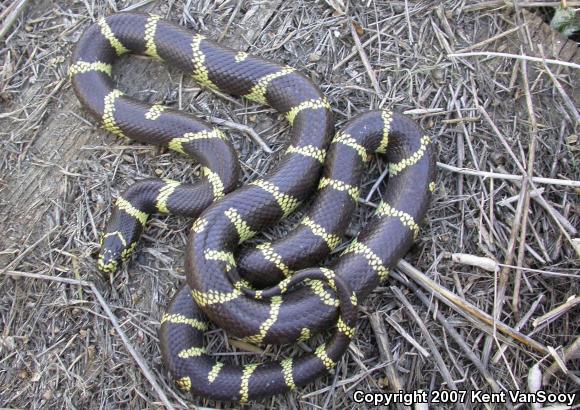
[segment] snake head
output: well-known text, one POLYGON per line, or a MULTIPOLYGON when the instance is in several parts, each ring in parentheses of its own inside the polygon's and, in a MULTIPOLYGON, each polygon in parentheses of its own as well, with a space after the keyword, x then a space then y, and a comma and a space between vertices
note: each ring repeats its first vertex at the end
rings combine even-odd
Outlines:
POLYGON ((112 273, 117 270, 121 261, 127 260, 136 247, 136 242, 128 243, 121 232, 116 231, 104 234, 101 239, 101 247, 98 258, 97 265, 99 270, 104 273, 112 273))

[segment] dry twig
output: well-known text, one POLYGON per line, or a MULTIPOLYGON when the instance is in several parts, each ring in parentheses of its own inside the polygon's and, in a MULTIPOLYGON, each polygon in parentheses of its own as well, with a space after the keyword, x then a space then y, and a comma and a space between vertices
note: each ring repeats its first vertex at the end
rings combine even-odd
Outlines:
POLYGON ((497 57, 501 57, 514 59, 521 60, 525 60, 547 64, 559 65, 576 69, 580 69, 580 65, 578 64, 564 61, 551 59, 545 59, 537 57, 505 53, 493 52, 468 52, 466 53, 456 53, 448 54, 447 58, 448 57, 457 58, 461 58, 475 56, 497 57))

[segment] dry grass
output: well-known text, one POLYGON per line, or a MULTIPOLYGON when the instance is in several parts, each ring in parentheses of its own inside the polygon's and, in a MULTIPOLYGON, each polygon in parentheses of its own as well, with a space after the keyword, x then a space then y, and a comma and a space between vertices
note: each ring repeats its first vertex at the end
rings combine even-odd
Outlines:
MULTIPOLYGON (((578 298, 567 300, 578 292, 578 238, 579 214, 578 69, 490 55, 496 53, 542 57, 579 63, 574 46, 562 50, 522 7, 508 8, 503 1, 412 2, 372 0, 343 2, 206 0, 183 3, 140 2, 139 9, 158 13, 241 49, 300 68, 319 84, 332 103, 338 125, 360 111, 383 106, 409 112, 438 141, 440 168, 435 199, 418 240, 390 281, 372 293, 361 312, 357 337, 335 373, 293 393, 260 402, 251 408, 353 408, 353 390, 380 391, 447 388, 527 391, 527 375, 536 363, 543 372, 546 391, 578 392, 578 298), (447 57, 450 53, 485 52, 484 56, 447 57), (332 11, 342 3, 347 4, 346 16, 332 11)), ((108 1, 59 3, 13 0, 0 4, 0 20, 6 26, 0 45, 0 196, 2 236, 0 242, 0 406, 15 408, 156 408, 165 401, 175 408, 186 407, 188 402, 213 407, 231 406, 184 396, 171 386, 162 364, 156 335, 163 309, 183 277, 183 255, 189 221, 172 217, 153 217, 133 261, 108 282, 96 272, 94 254, 113 199, 134 181, 151 174, 186 181, 195 180, 199 168, 163 149, 115 140, 97 127, 80 108, 65 75, 72 46, 93 18, 131 7, 131 3, 108 1)), ((274 152, 268 155, 242 128, 229 132, 242 160, 244 183, 266 173, 285 145, 287 127, 272 110, 200 91, 188 76, 145 59, 131 58, 115 68, 120 88, 137 97, 251 127, 274 152)), ((349 235, 354 235, 376 204, 384 182, 370 190, 386 164, 373 161, 349 235)), ((235 349, 221 330, 208 334, 210 348, 237 362, 255 359, 255 355, 235 349)), ((303 346, 264 349, 266 358, 299 353, 303 346)), ((297 220, 295 216, 266 235, 281 235, 297 220)))

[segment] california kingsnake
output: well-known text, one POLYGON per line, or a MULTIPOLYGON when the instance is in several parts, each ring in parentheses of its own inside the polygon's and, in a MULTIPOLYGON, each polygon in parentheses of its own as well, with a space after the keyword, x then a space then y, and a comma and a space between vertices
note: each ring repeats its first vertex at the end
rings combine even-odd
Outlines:
POLYGON ((198 184, 184 184, 169 180, 150 179, 136 183, 118 198, 102 242, 98 265, 101 270, 111 272, 131 253, 150 213, 159 212, 196 217, 188 242, 186 254, 187 284, 177 293, 162 320, 160 336, 164 361, 181 388, 213 399, 245 401, 286 391, 306 384, 335 365, 348 346, 355 330, 356 308, 406 252, 418 234, 418 222, 424 217, 434 185, 434 151, 430 140, 412 120, 387 110, 366 112, 354 118, 335 136, 330 103, 304 75, 292 69, 240 52, 233 51, 153 15, 120 13, 101 20, 87 29, 76 46, 69 71, 74 89, 83 106, 111 133, 143 142, 165 145, 200 162, 203 173, 198 184), (283 158, 269 175, 237 189, 239 167, 235 151, 219 130, 182 112, 158 105, 149 106, 124 95, 114 87, 111 75, 113 61, 128 52, 146 55, 174 65, 191 74, 200 85, 269 105, 284 115, 292 126, 291 142, 283 158), (205 352, 202 333, 208 328, 208 319, 233 335, 255 344, 280 344, 304 340, 320 330, 337 325, 332 339, 309 354, 280 361, 241 366, 219 363, 205 352), (355 241, 348 246, 329 268, 311 267, 337 248, 358 199, 363 167, 372 153, 386 154, 389 164, 390 181, 377 212, 355 241), (238 251, 239 244, 289 214, 318 188, 318 193, 311 208, 294 231, 281 240, 238 251))

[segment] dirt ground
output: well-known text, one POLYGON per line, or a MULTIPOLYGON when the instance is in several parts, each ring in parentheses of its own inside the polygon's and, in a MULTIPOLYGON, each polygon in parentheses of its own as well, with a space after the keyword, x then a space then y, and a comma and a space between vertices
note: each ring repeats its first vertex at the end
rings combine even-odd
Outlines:
MULTIPOLYGON (((331 102, 338 126, 359 112, 381 106, 411 114, 439 144, 436 196, 413 248, 387 282, 373 292, 361 309, 356 339, 333 373, 295 392, 250 404, 249 408, 367 408, 353 399, 353 391, 376 392, 453 389, 492 392, 513 390, 530 391, 530 379, 552 394, 580 391, 579 256, 580 143, 578 114, 580 53, 575 45, 554 34, 538 15, 537 2, 454 0, 443 1, 331 0, 208 0, 177 2, 7 0, 0 9, 0 408, 77 408, 238 407, 182 394, 173 386, 161 362, 157 333, 164 308, 183 279, 184 250, 190 219, 162 216, 152 218, 134 257, 113 277, 103 278, 96 269, 95 252, 114 199, 133 182, 151 175, 195 182, 200 167, 162 148, 122 141, 105 132, 80 108, 66 74, 73 45, 94 19, 125 9, 154 12, 233 47, 298 68, 318 83, 331 102), (542 62, 527 57, 544 57, 555 61, 542 62)), ((145 58, 129 57, 113 68, 119 89, 144 101, 163 103, 217 122, 227 121, 224 127, 239 153, 245 183, 264 175, 284 150, 288 126, 274 110, 200 89, 188 75, 145 58), (253 129, 274 154, 255 142, 245 127, 253 129)), ((320 335, 303 345, 251 348, 213 328, 207 337, 210 348, 226 361, 241 363, 293 356, 323 340, 320 335)), ((338 252, 351 240, 377 205, 387 180, 375 183, 387 166, 381 158, 371 161, 356 216, 338 252)), ((281 236, 300 219, 295 215, 257 239, 281 236)), ((494 408, 480 403, 454 403, 440 408, 494 408)))

